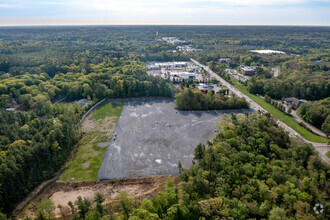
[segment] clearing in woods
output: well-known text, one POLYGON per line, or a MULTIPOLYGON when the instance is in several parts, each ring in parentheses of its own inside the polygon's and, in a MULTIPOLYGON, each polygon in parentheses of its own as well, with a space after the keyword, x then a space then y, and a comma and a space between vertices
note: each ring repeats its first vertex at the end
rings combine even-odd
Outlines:
POLYGON ((64 219, 71 219, 69 206, 67 205, 69 201, 74 202, 76 201, 78 196, 88 199, 92 201, 96 193, 101 193, 105 198, 104 206, 107 207, 107 204, 116 204, 116 197, 119 193, 124 191, 130 194, 133 199, 139 199, 148 198, 157 195, 158 192, 164 190, 166 181, 170 179, 176 186, 179 182, 179 177, 171 177, 162 176, 158 177, 146 177, 138 178, 120 179, 108 181, 82 181, 68 182, 58 181, 53 184, 36 197, 25 209, 19 216, 19 218, 27 215, 32 216, 36 215, 36 205, 41 202, 42 199, 46 198, 51 200, 56 206, 55 214, 57 215, 56 219, 62 219, 60 215, 61 211, 58 206, 60 203, 63 208, 63 210, 67 217, 64 219))
POLYGON ((124 104, 121 102, 108 102, 98 107, 86 118, 82 124, 82 128, 83 136, 77 145, 78 148, 73 157, 69 162, 68 166, 63 172, 59 178, 60 181, 83 181, 96 180, 97 178, 98 171, 100 167, 109 142, 112 136, 114 129, 123 109, 124 104))

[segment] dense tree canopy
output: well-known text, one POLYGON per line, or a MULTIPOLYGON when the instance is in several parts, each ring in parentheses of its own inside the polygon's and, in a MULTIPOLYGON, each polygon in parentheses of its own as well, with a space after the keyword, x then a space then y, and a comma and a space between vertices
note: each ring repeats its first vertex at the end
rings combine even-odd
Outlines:
POLYGON ((248 104, 245 99, 237 97, 233 94, 230 98, 228 95, 220 94, 214 94, 210 91, 206 94, 197 89, 193 90, 189 88, 181 91, 176 94, 175 98, 176 98, 175 102, 178 109, 185 110, 218 110, 233 109, 237 109, 248 108, 248 104))
MULTIPOLYGON (((214 70, 226 79, 231 80, 224 72, 225 67, 237 68, 241 65, 252 65, 263 66, 247 84, 250 92, 267 95, 274 99, 291 96, 313 100, 329 97, 329 27, 293 27, 197 26, 118 26, 100 27, 94 27, 1 28, 0 35, 0 211, 9 212, 15 204, 41 182, 53 176, 63 164, 79 137, 79 129, 74 125, 89 106, 80 109, 77 105, 52 104, 63 97, 70 102, 83 98, 89 99, 93 103, 103 98, 154 96, 173 96, 171 86, 166 80, 146 75, 145 61, 187 61, 191 56, 205 64, 209 63, 214 70), (197 53, 175 51, 178 45, 164 42, 161 37, 175 36, 201 51, 197 53), (286 55, 258 55, 249 53, 249 49, 270 49, 285 50, 286 55), (282 71, 276 79, 268 73, 269 67, 278 67, 282 71), (217 63, 220 57, 229 57, 234 61, 225 65, 217 63), (15 107, 15 112, 4 111, 9 107, 15 107)), ((168 182, 165 191, 150 200, 145 200, 133 207, 127 195, 121 194, 123 218, 140 219, 199 219, 209 219, 215 216, 230 217, 235 219, 256 218, 278 219, 292 217, 314 219, 316 214, 311 210, 317 202, 327 207, 328 169, 313 152, 310 146, 293 140, 269 118, 250 115, 246 117, 229 118, 221 123, 219 133, 209 146, 200 145, 196 148, 195 165, 182 173, 183 182, 177 187, 168 182)), ((247 107, 245 100, 221 95, 203 94, 199 91, 185 90, 176 95, 178 108, 187 109, 223 109, 247 107)), ((81 211, 72 218, 98 219, 105 215, 102 208, 90 208, 90 202, 79 198, 76 203, 81 211)), ((315 107, 323 113, 312 111, 308 104, 302 108, 301 115, 311 122, 320 115, 324 116, 322 104, 317 103, 315 107)), ((47 202, 39 209, 53 211, 53 206, 47 202)), ((320 127, 328 130, 328 116, 320 127)), ((46 213, 39 212, 41 220, 46 213)), ((97 197, 98 204, 103 199, 97 197)))
POLYGON ((329 166, 322 162, 318 155, 313 151, 312 146, 290 137, 282 128, 278 127, 273 119, 255 114, 233 115, 227 115, 218 125, 219 131, 213 141, 206 146, 200 143, 195 149, 194 163, 191 168, 183 170, 180 183, 176 185, 169 179, 166 184, 165 189, 150 199, 134 200, 125 192, 120 193, 116 198, 118 205, 113 202, 111 209, 100 209, 97 205, 100 195, 95 195, 96 207, 91 209, 90 203, 79 198, 76 202, 79 210, 76 217, 84 215, 88 219, 188 219, 267 219, 273 220, 300 219, 328 219, 330 214, 325 211, 321 214, 314 211, 315 204, 322 204, 324 210, 328 210, 330 205, 328 200, 329 176, 329 166))
POLYGON ((77 116, 73 107, 67 109, 64 113, 55 118, 47 120, 37 117, 35 113, 16 112, 16 113, 0 110, 0 184, 1 188, 0 193, 0 206, 3 211, 9 211, 13 206, 18 201, 42 181, 51 178, 62 165, 71 151, 78 138, 78 134, 76 130, 77 116))
POLYGON ((324 132, 330 133, 330 97, 327 98, 319 101, 312 102, 308 102, 300 105, 297 111, 298 114, 306 121, 317 127, 321 128, 324 132))

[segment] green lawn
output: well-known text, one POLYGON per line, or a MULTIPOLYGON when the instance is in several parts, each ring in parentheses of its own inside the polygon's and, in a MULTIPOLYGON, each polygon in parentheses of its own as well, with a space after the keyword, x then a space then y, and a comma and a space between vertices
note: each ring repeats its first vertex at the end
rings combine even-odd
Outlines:
POLYGON ((105 153, 107 149, 107 144, 111 138, 111 134, 101 129, 108 126, 114 127, 122 112, 124 104, 109 103, 105 103, 94 110, 91 114, 91 120, 99 122, 94 124, 94 128, 89 132, 83 136, 79 142, 76 147, 78 148, 73 157, 69 162, 67 168, 64 170, 59 178, 60 181, 71 181, 71 178, 74 178, 74 181, 84 181, 95 180, 97 179, 98 171, 100 167, 105 153), (102 123, 106 121, 105 123, 110 123, 107 120, 101 120, 108 116, 114 119, 113 120, 111 125, 102 123), (104 146, 98 146, 101 142, 104 146))
POLYGON ((93 120, 103 119, 107 116, 115 116, 119 118, 123 109, 123 103, 119 104, 111 102, 109 102, 107 103, 102 105, 96 108, 97 109, 93 112, 92 117, 93 120))
POLYGON ((101 165, 104 155, 106 151, 107 147, 100 147, 96 144, 103 142, 109 141, 107 136, 100 132, 96 132, 94 133, 85 135, 78 144, 79 148, 75 153, 73 157, 69 163, 68 167, 64 170, 59 179, 61 181, 71 181, 71 178, 74 178, 74 181, 82 181, 95 180, 97 179, 98 171, 101 165))
POLYGON ((264 99, 252 94, 248 92, 247 87, 238 82, 238 80, 231 78, 232 81, 234 86, 243 93, 249 97, 263 108, 266 110, 275 117, 293 129, 303 137, 308 140, 313 142, 322 143, 327 143, 327 139, 323 137, 313 134, 298 124, 298 123, 293 116, 284 113, 265 101, 264 99))

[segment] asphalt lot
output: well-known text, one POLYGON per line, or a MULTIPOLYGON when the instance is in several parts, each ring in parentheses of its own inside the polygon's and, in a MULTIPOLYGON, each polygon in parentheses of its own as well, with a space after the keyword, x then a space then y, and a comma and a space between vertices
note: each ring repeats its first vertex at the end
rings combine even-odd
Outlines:
POLYGON ((126 101, 123 112, 117 123, 112 140, 110 141, 100 169, 98 175, 99 180, 112 179, 139 176, 178 175, 178 162, 181 161, 183 167, 188 168, 192 163, 194 149, 197 144, 206 142, 214 137, 216 129, 216 123, 221 119, 223 114, 232 112, 241 114, 244 110, 208 111, 182 111, 176 110, 172 99, 151 99, 146 99, 130 100, 126 101))

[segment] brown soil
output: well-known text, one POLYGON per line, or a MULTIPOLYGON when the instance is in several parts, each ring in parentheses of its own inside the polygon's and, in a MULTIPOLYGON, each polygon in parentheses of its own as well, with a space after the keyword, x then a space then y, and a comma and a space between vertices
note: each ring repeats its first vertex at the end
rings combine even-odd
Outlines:
POLYGON ((113 116, 107 116, 103 119, 95 120, 92 119, 92 114, 88 115, 82 124, 82 131, 87 134, 92 132, 95 131, 106 132, 107 137, 111 137, 113 132, 115 128, 116 120, 117 122, 118 118, 113 116))
MULTIPOLYGON (((129 193, 134 198, 140 199, 144 198, 148 195, 154 196, 161 190, 164 188, 164 184, 168 177, 164 176, 158 177, 149 177, 133 178, 112 180, 99 182, 100 181, 91 181, 69 182, 58 181, 54 183, 38 196, 34 201, 30 203, 25 212, 25 215, 31 216, 35 215, 36 206, 43 198, 47 198, 53 201, 56 207, 59 204, 61 204, 67 212, 71 212, 67 204, 70 201, 74 202, 78 196, 85 197, 92 200, 97 192, 101 193, 106 199, 104 203, 105 204, 115 201, 115 198, 119 193, 124 191, 129 193)), ((55 213, 59 218, 61 213, 59 208, 56 208, 55 213)), ((178 181, 178 177, 172 177, 177 184, 178 181)), ((69 215, 71 213, 66 213, 69 215)))

